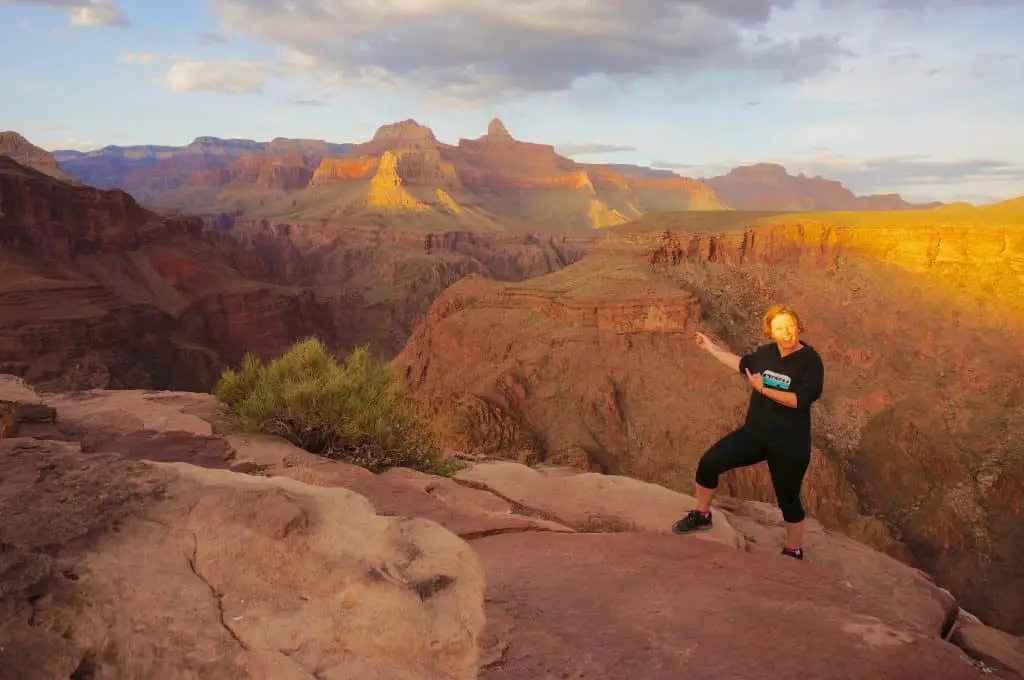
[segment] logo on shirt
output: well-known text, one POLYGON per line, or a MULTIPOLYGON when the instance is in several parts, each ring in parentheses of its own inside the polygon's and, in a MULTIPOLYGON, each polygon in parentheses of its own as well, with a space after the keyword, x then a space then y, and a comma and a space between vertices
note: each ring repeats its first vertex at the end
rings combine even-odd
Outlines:
POLYGON ((792 382, 791 377, 768 370, 767 370, 762 373, 762 381, 765 387, 787 390, 792 382))

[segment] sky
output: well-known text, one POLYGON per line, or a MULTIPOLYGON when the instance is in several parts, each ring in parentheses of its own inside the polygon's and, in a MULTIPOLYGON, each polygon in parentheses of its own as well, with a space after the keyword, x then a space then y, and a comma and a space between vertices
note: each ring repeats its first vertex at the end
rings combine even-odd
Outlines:
POLYGON ((1024 194, 1024 0, 0 0, 0 129, 14 129, 47 150, 141 144, 183 145, 202 135, 266 140, 281 136, 356 142, 368 140, 379 125, 413 118, 448 143, 483 135, 490 119, 499 116, 516 139, 550 144, 580 162, 631 163, 674 170, 689 177, 710 177, 747 163, 780 163, 790 171, 841 180, 857 194, 898 192, 909 200, 990 202, 1024 194))

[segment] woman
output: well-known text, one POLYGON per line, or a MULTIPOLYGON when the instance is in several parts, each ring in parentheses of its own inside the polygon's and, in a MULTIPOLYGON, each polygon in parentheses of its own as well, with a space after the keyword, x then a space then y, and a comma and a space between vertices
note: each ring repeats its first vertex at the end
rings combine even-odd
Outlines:
POLYGON ((696 334, 697 345, 730 368, 745 375, 753 389, 744 424, 715 443, 701 458, 696 473, 696 508, 673 525, 674 533, 685 533, 710 528, 712 521, 710 503, 720 475, 728 470, 767 461, 775 494, 786 524, 786 543, 781 553, 801 560, 805 557, 802 546, 805 514, 800 497, 802 482, 810 461, 811 449, 810 406, 821 396, 824 379, 824 367, 820 356, 815 349, 799 339, 800 322, 797 313, 786 307, 776 304, 763 317, 763 332, 774 341, 763 345, 750 354, 740 357, 717 346, 701 333, 696 334))

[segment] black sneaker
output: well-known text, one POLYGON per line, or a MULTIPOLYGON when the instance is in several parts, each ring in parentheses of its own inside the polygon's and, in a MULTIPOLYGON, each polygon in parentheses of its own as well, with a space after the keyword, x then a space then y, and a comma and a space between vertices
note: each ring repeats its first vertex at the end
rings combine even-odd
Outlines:
POLYGON ((780 554, 792 557, 796 559, 803 560, 804 558, 804 552, 802 548, 790 549, 784 546, 780 554))
POLYGON ((710 511, 706 515, 695 509, 694 509, 674 524, 672 528, 673 533, 682 534, 700 530, 707 530, 711 528, 712 522, 712 517, 710 511))

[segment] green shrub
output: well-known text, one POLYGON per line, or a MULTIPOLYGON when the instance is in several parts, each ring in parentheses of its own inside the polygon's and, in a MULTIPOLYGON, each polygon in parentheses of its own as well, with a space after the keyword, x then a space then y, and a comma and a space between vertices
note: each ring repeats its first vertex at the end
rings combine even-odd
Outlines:
POLYGON ((295 344, 282 356, 266 363, 247 353, 240 370, 228 369, 223 372, 215 391, 216 398, 225 406, 232 421, 241 428, 279 436, 308 451, 331 458, 345 460, 377 472, 393 467, 408 467, 436 474, 451 474, 458 470, 458 464, 442 456, 434 440, 426 417, 393 375, 389 365, 373 358, 367 347, 358 347, 343 362, 330 355, 318 338, 308 338, 295 344))

